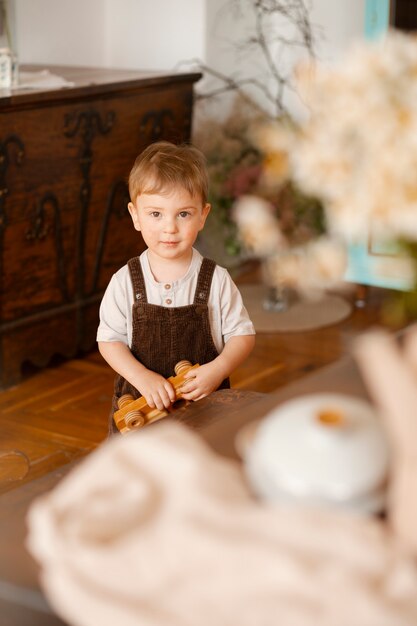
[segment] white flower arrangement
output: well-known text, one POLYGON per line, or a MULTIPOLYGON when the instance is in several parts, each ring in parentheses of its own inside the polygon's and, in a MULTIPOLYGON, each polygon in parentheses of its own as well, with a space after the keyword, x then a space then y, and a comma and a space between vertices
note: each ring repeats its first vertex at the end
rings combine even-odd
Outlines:
MULTIPOLYGON (((268 245, 264 249, 268 280, 271 285, 287 285, 305 293, 328 287, 342 279, 346 266, 346 258, 341 247, 353 241, 367 241, 370 235, 380 242, 395 240, 408 243, 408 253, 415 261, 417 250, 417 37, 391 30, 381 41, 357 43, 340 63, 330 66, 309 63, 297 69, 298 88, 308 108, 308 115, 297 125, 284 127, 279 123, 272 123, 260 133, 259 148, 265 152, 265 177, 270 185, 276 167, 276 184, 281 185, 283 164, 288 164, 288 173, 303 192, 319 199, 324 205, 327 237, 321 237, 313 251, 311 245, 283 250, 281 245, 272 255, 268 245)), ((238 202, 234 212, 238 216, 240 210, 238 202)), ((405 264, 408 274, 411 266, 405 264)))
POLYGON ((417 38, 393 30, 383 39, 375 43, 359 42, 339 65, 333 67, 305 66, 298 76, 298 84, 309 109, 309 116, 298 134, 296 145, 290 156, 295 178, 303 189, 321 198, 324 202, 329 233, 360 240, 366 237, 370 228, 379 237, 417 239, 417 38))

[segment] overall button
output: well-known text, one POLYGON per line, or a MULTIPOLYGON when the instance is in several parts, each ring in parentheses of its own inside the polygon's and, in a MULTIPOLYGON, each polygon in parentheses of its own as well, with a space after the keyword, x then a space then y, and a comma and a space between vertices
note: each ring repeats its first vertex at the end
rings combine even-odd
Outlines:
POLYGON ((169 298, 168 298, 165 300, 166 304, 170 305, 171 303, 172 305, 172 300, 169 298))
POLYGON ((171 285, 169 284, 165 284, 164 286, 166 290, 167 290, 171 289, 171 285))

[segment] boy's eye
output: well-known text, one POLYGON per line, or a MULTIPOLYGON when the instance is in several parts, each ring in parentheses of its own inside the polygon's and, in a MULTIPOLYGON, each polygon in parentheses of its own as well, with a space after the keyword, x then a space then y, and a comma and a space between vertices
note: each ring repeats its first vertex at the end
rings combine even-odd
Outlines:
POLYGON ((157 218, 158 217, 161 215, 159 211, 152 211, 150 215, 153 217, 157 218))
POLYGON ((179 215, 181 218, 185 218, 189 216, 191 214, 187 211, 181 211, 179 214, 179 215))

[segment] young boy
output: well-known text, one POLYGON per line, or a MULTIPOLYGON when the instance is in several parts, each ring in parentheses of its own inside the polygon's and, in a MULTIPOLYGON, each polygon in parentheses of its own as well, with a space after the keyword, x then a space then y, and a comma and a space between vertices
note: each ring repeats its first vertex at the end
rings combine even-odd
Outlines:
POLYGON ((136 160, 129 177, 130 202, 128 207, 135 229, 141 232, 147 248, 140 256, 132 259, 113 276, 105 293, 100 308, 100 323, 97 336, 100 353, 117 374, 111 416, 117 408, 117 398, 128 392, 135 397, 143 396, 151 408, 168 409, 175 400, 175 391, 166 378, 173 375, 175 364, 184 358, 201 366, 187 373, 182 396, 187 400, 199 400, 217 389, 229 387, 228 377, 245 359, 253 349, 255 332, 238 290, 226 270, 203 258, 193 246, 199 232, 203 229, 210 207, 207 202, 208 180, 204 156, 195 148, 188 145, 176 146, 167 142, 157 142, 147 147, 136 160))

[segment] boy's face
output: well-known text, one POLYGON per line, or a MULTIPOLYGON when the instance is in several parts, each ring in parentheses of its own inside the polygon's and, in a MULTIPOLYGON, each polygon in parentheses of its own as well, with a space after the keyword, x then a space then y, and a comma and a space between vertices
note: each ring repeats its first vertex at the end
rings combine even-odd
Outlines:
POLYGON ((161 258, 176 260, 189 259, 190 253, 199 231, 203 228, 210 209, 209 203, 203 206, 200 196, 192 196, 186 189, 179 187, 175 187, 165 193, 147 194, 140 194, 134 203, 129 203, 128 208, 132 218, 135 229, 141 232, 145 242, 151 252, 161 258))

